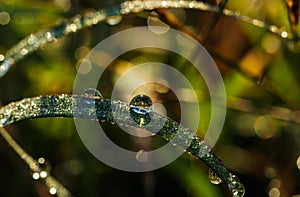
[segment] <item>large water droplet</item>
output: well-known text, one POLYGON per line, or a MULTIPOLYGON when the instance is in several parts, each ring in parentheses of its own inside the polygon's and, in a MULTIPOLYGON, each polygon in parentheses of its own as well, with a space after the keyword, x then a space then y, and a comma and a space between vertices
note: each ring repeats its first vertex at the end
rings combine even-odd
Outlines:
POLYGON ((110 25, 116 25, 120 23, 122 19, 122 16, 121 15, 117 15, 115 16, 111 16, 106 19, 106 22, 110 25))
POLYGON ((87 88, 89 89, 85 89, 83 95, 86 96, 96 97, 103 98, 103 97, 99 90, 92 88, 87 88))
POLYGON ((140 127, 149 123, 150 123, 151 119, 149 114, 153 111, 153 105, 152 101, 148 96, 144 95, 137 95, 131 100, 130 105, 130 113, 131 117, 140 127))
POLYGON ((53 187, 52 186, 49 190, 49 192, 51 195, 55 195, 57 193, 57 189, 53 187))
POLYGON ((243 197, 245 193, 245 188, 243 184, 239 182, 232 182, 232 188, 231 190, 233 197, 243 197))
POLYGON ((208 177, 211 183, 216 184, 220 184, 222 181, 223 180, 219 177, 217 175, 212 169, 209 169, 208 172, 208 177))
POLYGON ((137 95, 131 100, 130 105, 130 109, 136 113, 140 114, 144 114, 149 113, 153 111, 153 104, 151 98, 145 95, 137 95))

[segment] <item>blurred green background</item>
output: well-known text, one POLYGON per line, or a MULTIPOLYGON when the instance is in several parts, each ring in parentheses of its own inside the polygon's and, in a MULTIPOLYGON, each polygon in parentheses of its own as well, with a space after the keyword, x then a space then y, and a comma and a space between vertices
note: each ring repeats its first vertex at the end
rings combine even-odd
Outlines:
MULTIPOLYGON (((177 23, 182 25, 180 29, 197 36, 203 45, 207 48, 217 64, 223 77, 227 93, 227 116, 221 136, 214 150, 230 170, 237 174, 246 188, 246 197, 261 196, 279 197, 300 196, 300 58, 300 51, 291 43, 261 28, 224 16, 216 18, 213 13, 191 10, 172 9, 153 12, 144 12, 123 17, 120 23, 114 26, 104 23, 83 30, 48 45, 17 63, 0 81, 0 101, 2 105, 27 97, 50 94, 72 93, 73 83, 79 63, 95 45, 110 35, 125 29, 157 23, 153 17, 158 17, 165 23, 175 28, 177 23), (210 28, 213 20, 217 23, 210 28), (166 16, 176 16, 173 20, 166 16)), ((83 145, 77 133, 72 119, 64 118, 47 118, 35 120, 28 120, 17 123, 7 128, 20 145, 35 158, 46 157, 52 165, 52 174, 76 196, 168 196, 213 197, 230 196, 224 185, 212 185, 207 178, 208 168, 200 161, 187 154, 183 154, 179 159, 162 169, 143 173, 133 173, 116 170, 98 161, 83 145)), ((4 55, 7 50, 23 38, 42 29, 50 27, 63 18, 70 18, 88 8, 96 9, 116 4, 121 1, 71 0, 0 0, 0 54, 4 55)), ((201 117, 198 135, 204 137, 209 120, 210 104, 206 85, 201 79, 201 75, 185 61, 173 54, 165 51, 149 51, 137 50, 123 55, 111 65, 98 86, 104 97, 109 98, 116 80, 133 65, 154 60, 174 66, 190 80, 200 99, 201 117)), ((2 138, 0 138, 0 196, 51 196, 43 182, 33 180, 28 168, 2 138)), ((290 32, 289 14, 283 0, 266 1, 252 0, 229 0, 226 7, 286 29, 290 32)), ((150 91, 151 97, 166 108, 168 116, 178 121, 180 117, 178 100, 171 90, 157 88, 150 91)), ((126 147, 134 142, 136 148, 143 147, 138 140, 133 140, 122 132, 116 125, 103 124, 103 128, 110 133, 111 137, 126 147)), ((151 137, 150 144, 162 143, 159 137, 151 137)), ((214 5, 216 1, 208 1, 214 5)))

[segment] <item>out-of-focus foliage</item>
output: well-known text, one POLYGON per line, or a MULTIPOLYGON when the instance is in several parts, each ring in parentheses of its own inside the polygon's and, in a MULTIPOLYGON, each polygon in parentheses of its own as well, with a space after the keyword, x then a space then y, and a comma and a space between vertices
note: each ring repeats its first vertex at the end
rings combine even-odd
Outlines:
MULTIPOLYGON (((210 32, 204 44, 213 55, 223 77, 227 92, 228 108, 226 120, 222 134, 214 150, 229 168, 238 173, 246 188, 246 196, 268 196, 272 197, 300 195, 300 66, 300 52, 290 48, 291 44, 268 32, 261 28, 250 25, 222 15, 216 25, 210 32)), ((207 167, 189 155, 184 155, 170 165, 155 171, 143 173, 122 172, 106 166, 93 157, 80 140, 72 119, 48 118, 21 122, 8 127, 9 131, 24 148, 36 158, 42 156, 48 159, 53 167, 53 175, 77 196, 204 196, 209 197, 228 196, 226 189, 211 184, 207 177, 207 167)), ((0 101, 4 104, 26 97, 48 94, 65 93, 72 93, 73 82, 80 60, 84 58, 88 51, 105 38, 114 33, 131 27, 147 25, 147 18, 154 13, 144 12, 136 15, 125 16, 120 24, 113 26, 104 23, 58 40, 17 63, 4 78, 0 79, 0 101)), ((4 54, 12 46, 24 37, 41 29, 49 27, 62 18, 71 17, 87 8, 99 8, 117 3, 117 1, 107 1, 33 0, 0 0, 0 12, 9 14, 9 19, 0 17, 0 54, 4 54)), ((109 98, 113 87, 117 80, 130 66, 153 60, 172 65, 187 77, 196 90, 200 101, 201 118, 198 133, 202 138, 210 120, 210 109, 209 94, 200 74, 181 58, 171 53, 151 51, 134 51, 120 57, 110 68, 99 83, 98 88, 105 97, 109 98)), ((0 196, 50 196, 42 182, 35 182, 24 164, 1 138, 0 143, 0 196)), ((247 1, 229 0, 227 7, 242 13, 285 28, 290 31, 287 11, 283 1, 252 0, 247 1)), ((213 13, 174 9, 170 10, 186 28, 201 36, 206 23, 213 19, 213 13)), ((180 121, 179 102, 170 89, 165 91, 152 90, 151 95, 155 102, 160 102, 166 107, 168 116, 180 121)), ((129 144, 135 143, 137 149, 141 146, 138 141, 126 136, 120 140, 120 129, 114 125, 103 125, 112 137, 129 144)), ((155 144, 161 142, 160 138, 154 137, 150 140, 155 144)))

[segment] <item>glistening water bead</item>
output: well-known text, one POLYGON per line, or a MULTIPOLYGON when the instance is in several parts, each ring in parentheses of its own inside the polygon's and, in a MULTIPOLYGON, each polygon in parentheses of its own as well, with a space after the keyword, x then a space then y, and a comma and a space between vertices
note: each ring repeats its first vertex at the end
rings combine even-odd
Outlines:
POLYGON ((130 103, 130 114, 133 121, 137 123, 140 127, 147 124, 151 121, 150 114, 153 110, 153 103, 150 97, 140 94, 142 95, 138 95, 133 98, 130 103))
POLYGON ((35 180, 37 180, 41 178, 43 179, 47 177, 49 172, 50 172, 51 168, 50 164, 42 157, 40 157, 37 162, 37 166, 35 170, 33 170, 32 177, 35 180))
POLYGON ((235 197, 243 197, 245 193, 245 188, 243 184, 239 182, 232 182, 232 190, 231 188, 232 196, 235 197))
POLYGON ((145 95, 141 95, 143 94, 139 95, 138 95, 133 98, 130 103, 130 109, 136 113, 140 114, 144 114, 149 113, 153 111, 153 104, 151 98, 145 95))
POLYGON ((219 177, 217 175, 211 168, 208 170, 208 177, 211 183, 216 184, 220 184, 222 181, 223 180, 219 177))
POLYGON ((83 93, 84 96, 88 96, 95 97, 103 98, 103 97, 99 90, 92 88, 87 88, 89 89, 85 89, 83 93))
POLYGON ((230 173, 229 176, 229 181, 231 182, 229 186, 230 189, 233 197, 243 197, 245 193, 245 188, 243 184, 241 182, 240 184, 239 178, 235 175, 230 173))
POLYGON ((106 22, 110 25, 116 25, 120 23, 122 19, 122 16, 121 15, 117 15, 115 16, 111 16, 106 19, 106 22))

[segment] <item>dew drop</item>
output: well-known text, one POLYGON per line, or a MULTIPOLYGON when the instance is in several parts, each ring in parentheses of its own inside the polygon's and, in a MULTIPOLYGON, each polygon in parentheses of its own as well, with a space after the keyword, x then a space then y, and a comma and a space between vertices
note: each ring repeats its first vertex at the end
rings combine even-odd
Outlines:
POLYGON ((136 123, 141 127, 144 125, 147 125, 151 120, 150 114, 153 110, 153 104, 151 98, 145 95, 137 95, 131 100, 130 105, 130 115, 132 119, 136 123))
POLYGON ((212 184, 216 184, 216 185, 221 183, 222 181, 222 179, 216 175, 216 173, 211 169, 209 169, 208 172, 208 177, 210 181, 212 184))
POLYGON ((229 175, 229 180, 232 182, 239 182, 239 178, 235 175, 231 173, 229 175))
POLYGON ((134 112, 140 114, 144 114, 149 113, 153 111, 153 104, 151 98, 145 95, 137 95, 131 100, 130 105, 130 109, 134 112))
POLYGON ((52 187, 49 189, 49 193, 52 195, 55 195, 57 192, 56 188, 52 187))
POLYGON ((20 54, 24 56, 28 54, 29 50, 28 52, 28 49, 24 48, 20 51, 20 54))
POLYGON ((232 189, 231 190, 233 197, 243 197, 245 193, 245 188, 243 184, 239 182, 232 182, 232 187, 231 185, 232 189))
POLYGON ((39 170, 33 174, 38 173, 39 173, 39 177, 42 178, 46 178, 48 175, 49 170, 50 172, 51 167, 49 163, 47 162, 45 158, 41 157, 38 160, 38 164, 39 170))
POLYGON ((106 22, 110 25, 116 25, 120 23, 122 19, 122 16, 121 15, 117 15, 115 16, 111 16, 106 19, 106 22))
POLYGON ((288 33, 286 31, 282 31, 280 35, 281 35, 282 38, 287 38, 288 37, 288 33))
POLYGON ((32 177, 34 180, 38 180, 40 178, 40 174, 38 172, 34 172, 32 175, 32 177))
POLYGON ((68 33, 72 32, 76 32, 78 28, 76 24, 74 23, 70 23, 72 24, 68 24, 66 28, 66 32, 68 33))
POLYGON ((86 96, 96 97, 103 98, 103 97, 99 90, 92 88, 87 88, 89 89, 85 89, 83 95, 86 96))
POLYGON ((46 171, 41 171, 40 173, 40 177, 44 179, 45 178, 49 175, 48 174, 46 171))

